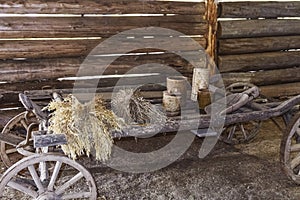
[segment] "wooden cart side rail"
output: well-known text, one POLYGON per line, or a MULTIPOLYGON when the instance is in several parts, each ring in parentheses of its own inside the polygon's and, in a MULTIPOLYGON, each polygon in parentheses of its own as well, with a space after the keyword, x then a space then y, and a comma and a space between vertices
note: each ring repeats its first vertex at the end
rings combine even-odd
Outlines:
MULTIPOLYGON (((112 137, 115 138, 130 137, 145 136, 150 135, 154 133, 169 133, 179 131, 188 131, 195 128, 195 124, 199 124, 198 129, 206 129, 210 127, 212 120, 218 123, 218 121, 222 122, 224 118, 223 114, 218 118, 211 119, 212 115, 193 115, 193 118, 189 119, 180 120, 176 119, 172 119, 168 120, 165 124, 155 124, 147 126, 133 125, 124 128, 120 131, 114 130, 112 132, 112 137)), ((283 115, 294 107, 295 105, 300 104, 300 94, 282 103, 276 107, 260 111, 256 111, 244 113, 238 113, 226 115, 225 122, 225 127, 231 124, 247 122, 254 120, 264 120, 283 115)), ((35 134, 34 141, 35 146, 38 147, 53 146, 52 141, 55 145, 60 144, 66 144, 67 141, 66 138, 63 134, 41 135, 35 134)))
MULTIPOLYGON (((113 137, 133 137, 152 134, 161 132, 162 133, 174 132, 180 130, 184 131, 185 130, 191 130, 191 127, 195 127, 195 124, 199 124, 198 129, 204 129, 209 127, 212 120, 210 115, 194 115, 192 119, 178 120, 171 120, 167 121, 163 127, 161 125, 157 124, 146 126, 130 126, 126 128, 122 129, 122 131, 113 131, 113 137)), ((280 104, 279 106, 272 108, 260 111, 249 112, 245 113, 239 113, 226 115, 225 122, 225 126, 236 123, 241 123, 250 121, 255 120, 265 120, 282 115, 289 111, 294 106, 300 103, 300 94, 280 104)), ((221 117, 213 119, 215 121, 222 120, 223 116, 219 116, 221 117)))

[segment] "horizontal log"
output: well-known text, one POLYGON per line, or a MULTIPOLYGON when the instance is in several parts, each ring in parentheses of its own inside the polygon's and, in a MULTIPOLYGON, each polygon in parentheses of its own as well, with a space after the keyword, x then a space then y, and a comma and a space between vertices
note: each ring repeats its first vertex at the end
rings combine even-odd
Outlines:
POLYGON ((222 77, 225 85, 228 85, 237 82, 249 82, 259 86, 264 85, 280 84, 285 83, 300 82, 300 67, 294 67, 296 68, 291 68, 275 70, 261 71, 254 72, 240 73, 226 73, 222 74, 222 77))
POLYGON ((218 57, 218 62, 219 70, 222 72, 246 71, 254 71, 271 69, 275 69, 300 66, 300 51, 284 51, 282 52, 259 53, 250 54, 232 55, 223 55, 218 57))
POLYGON ((219 5, 220 11, 220 15, 218 15, 222 18, 267 18, 288 17, 299 17, 300 15, 300 2, 295 1, 285 2, 278 2, 272 1, 274 2, 221 2, 219 5))
POLYGON ((261 86, 260 89, 260 93, 268 97, 281 97, 299 95, 300 93, 300 82, 295 82, 297 83, 280 84, 274 85, 261 86))
POLYGON ((218 51, 219 55, 241 54, 248 53, 265 52, 276 51, 294 49, 300 49, 300 35, 296 36, 285 36, 271 37, 249 38, 226 39, 221 39, 219 40, 218 51))
MULTIPOLYGON (((194 68, 192 64, 199 66, 204 66, 206 62, 205 57, 196 56, 195 58, 191 57, 190 61, 196 61, 191 63, 187 60, 180 56, 172 53, 163 53, 159 54, 133 55, 122 56, 117 58, 109 56, 94 57, 84 60, 84 58, 68 57, 64 58, 42 59, 11 60, 1 61, 0 66, 1 71, 0 76, 0 81, 12 83, 17 82, 48 80, 54 80, 65 77, 73 77, 77 76, 78 70, 82 67, 88 65, 89 69, 85 68, 86 70, 84 73, 85 76, 102 75, 118 75, 127 73, 131 74, 154 73, 167 73, 172 70, 182 74, 192 74, 194 68), (106 66, 108 60, 114 61, 107 67, 106 66), (160 66, 162 65, 170 67, 170 68, 160 66), (135 68, 139 66, 139 70, 135 68)), ((193 52, 182 52, 185 56, 193 55, 193 52)))
POLYGON ((196 2, 173 2, 151 1, 127 0, 100 0, 102 1, 92 0, 77 1, 69 0, 31 0, 27 1, 11 0, 12 1, 0 0, 0 13, 11 14, 79 14, 127 14, 134 13, 149 14, 147 13, 156 14, 196 14, 205 14, 205 4, 196 2))
MULTIPOLYGON (((104 41, 103 39, 101 40, 26 40, 22 41, 16 40, 12 41, 8 40, 4 40, 0 41, 0 59, 28 58, 53 58, 70 57, 74 57, 87 56, 90 52, 93 49, 102 42, 104 41)), ((134 47, 135 43, 144 48, 148 45, 151 45, 151 39, 143 38, 136 38, 138 39, 133 39, 115 40, 110 46, 104 49, 102 47, 100 51, 96 51, 102 54, 114 54, 123 53, 127 48, 129 52, 134 47)), ((166 37, 159 37, 159 39, 155 39, 155 46, 162 47, 167 47, 174 52, 179 51, 188 51, 199 50, 198 46, 194 44, 188 45, 189 44, 184 45, 184 40, 182 39, 166 37)), ((194 40, 204 48, 206 47, 206 39, 202 37, 197 38, 193 38, 194 40)), ((149 52, 152 50, 140 49, 136 49, 135 53, 136 52, 142 53, 143 52, 149 52)))
POLYGON ((263 20, 244 20, 222 21, 219 22, 218 34, 219 38, 245 38, 256 37, 273 36, 300 35, 300 20, 292 19, 265 19, 263 20))
POLYGON ((47 38, 51 37, 55 38, 60 37, 60 38, 67 37, 109 37, 126 30, 145 27, 162 27, 178 31, 186 35, 204 35, 207 31, 208 27, 207 22, 203 20, 201 15, 176 15, 172 16, 158 16, 120 17, 4 17, 0 18, 0 38, 47 38))
MULTIPOLYGON (((36 103, 43 106, 47 105, 51 99, 51 94, 54 92, 58 92, 66 96, 73 93, 77 94, 92 93, 95 91, 90 88, 85 88, 73 90, 73 88, 63 89, 54 89, 38 90, 34 90, 26 91, 19 89, 20 90, 11 91, 5 90, 0 90, 2 96, 0 99, 0 108, 23 107, 19 100, 18 93, 25 93, 29 97, 36 103)), ((136 88, 138 87, 141 91, 141 95, 146 99, 162 99, 162 91, 166 89, 165 86, 159 85, 158 84, 154 85, 148 84, 150 85, 145 85, 140 87, 136 86, 127 86, 126 88, 136 88)), ((103 100, 110 100, 112 95, 112 91, 117 91, 124 88, 124 86, 120 87, 113 87, 97 88, 96 93, 102 96, 103 100)))

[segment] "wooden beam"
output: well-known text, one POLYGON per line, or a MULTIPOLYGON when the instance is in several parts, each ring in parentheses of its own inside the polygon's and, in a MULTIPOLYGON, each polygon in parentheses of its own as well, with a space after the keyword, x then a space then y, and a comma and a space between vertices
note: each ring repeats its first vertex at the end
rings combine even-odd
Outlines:
MULTIPOLYGON (((19 100, 18 95, 20 93, 25 93, 29 97, 36 103, 43 106, 47 105, 51 99, 51 94, 54 92, 58 92, 66 96, 73 93, 78 94, 86 94, 95 92, 93 88, 87 88, 75 89, 74 91, 72 87, 67 89, 57 89, 35 90, 25 91, 20 89, 13 91, 5 91, 1 90, 0 92, 2 96, 0 99, 0 108, 23 107, 19 100)), ((154 85, 150 84, 146 85, 140 87, 136 85, 127 86, 126 88, 138 88, 141 90, 141 94, 144 98, 149 99, 162 99, 162 91, 166 89, 165 86, 156 84, 154 85)), ((108 101, 111 99, 112 93, 124 88, 124 86, 120 86, 118 87, 111 87, 97 88, 96 93, 102 96, 103 99, 108 101)), ((3 119, 5 123, 8 121, 3 119)), ((1 118, 0 123, 1 125, 1 118)), ((1 117, 1 111, 0 114, 1 117)))
POLYGON ((220 21, 219 24, 218 34, 219 38, 245 38, 256 37, 275 36, 300 35, 300 20, 292 19, 280 19, 282 20, 274 19, 266 19, 264 20, 242 20, 224 21, 220 21))
POLYGON ((297 83, 293 83, 281 84, 273 85, 261 86, 260 89, 261 92, 260 93, 268 97, 281 97, 299 95, 300 93, 300 82, 295 82, 297 83))
POLYGON ((278 2, 272 1, 274 2, 222 2, 219 4, 220 10, 220 17, 223 18, 267 18, 288 17, 299 17, 300 15, 300 2, 294 1, 278 2))
POLYGON ((271 69, 275 69, 300 66, 300 51, 284 51, 282 52, 257 53, 250 54, 232 55, 223 55, 218 57, 218 61, 219 69, 222 72, 246 71, 254 71, 271 69))
POLYGON ((149 16, 129 17, 125 16, 115 17, 44 17, 0 17, 0 38, 33 38, 80 37, 109 37, 126 30, 145 27, 162 27, 178 31, 186 35, 204 35, 207 31, 208 26, 206 21, 203 20, 201 15, 174 15, 170 16, 149 16))
MULTIPOLYGON (((195 58, 191 57, 191 60, 196 62, 191 63, 182 57, 173 53, 148 54, 142 55, 133 55, 129 54, 115 58, 110 56, 90 57, 86 60, 82 57, 67 57, 47 59, 36 59, 14 60, 8 60, 0 62, 0 81, 12 83, 21 82, 25 82, 47 80, 56 80, 59 78, 76 76, 80 67, 89 66, 84 75, 88 76, 97 75, 118 75, 127 73, 131 74, 142 73, 168 73, 172 69, 182 74, 192 74, 194 68, 193 64, 197 66, 205 66, 206 61, 203 57, 199 56, 195 53, 195 58), (109 59, 113 61, 107 68, 107 66, 109 59), (139 70, 134 70, 135 67, 139 67, 139 70), (166 67, 162 67, 163 64, 166 67)), ((194 54, 191 52, 180 53, 189 56, 194 54)))
POLYGON ((100 0, 102 1, 92 0, 77 1, 67 0, 29 0, 25 1, 11 0, 9 2, 5 0, 0 0, 0 13, 11 14, 79 14, 127 14, 134 13, 149 14, 147 13, 156 14, 191 14, 195 15, 200 14, 204 14, 205 10, 205 6, 203 2, 200 3, 196 2, 173 2, 151 1, 127 0, 100 0))
POLYGON ((218 48, 219 55, 223 55, 251 53, 265 52, 276 51, 286 50, 293 49, 300 49, 300 35, 296 35, 298 36, 288 36, 268 37, 248 38, 226 39, 220 39, 218 42, 219 45, 218 48))
POLYGON ((275 70, 261 71, 254 72, 240 73, 226 73, 222 74, 222 77, 225 85, 228 85, 237 82, 249 82, 259 86, 264 85, 281 84, 285 83, 300 82, 300 67, 294 67, 296 68, 291 68, 275 70))
MULTIPOLYGON (((96 46, 101 44, 105 39, 93 40, 87 40, 83 39, 81 40, 13 40, 4 40, 0 41, 0 59, 28 58, 50 58, 73 57, 84 57, 88 55, 96 46)), ((153 44, 150 42, 155 40, 157 46, 167 47, 173 52, 188 51, 192 51, 201 49, 206 47, 206 39, 202 37, 192 38, 196 43, 190 43, 190 45, 186 44, 184 39, 160 37, 153 40, 141 37, 143 38, 130 39, 112 40, 115 42, 106 48, 102 48, 96 51, 96 53, 103 54, 114 54, 123 53, 127 48, 130 53, 130 49, 136 46, 142 48, 132 52, 144 53, 153 51, 153 49, 144 49, 153 44), (196 45, 199 43, 200 47, 196 45)), ((165 51, 165 49, 161 49, 160 51, 165 51)))

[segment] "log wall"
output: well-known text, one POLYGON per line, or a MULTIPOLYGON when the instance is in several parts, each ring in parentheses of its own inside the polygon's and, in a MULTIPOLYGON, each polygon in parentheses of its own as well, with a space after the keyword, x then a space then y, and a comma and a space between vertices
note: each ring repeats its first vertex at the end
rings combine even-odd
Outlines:
MULTIPOLYGON (((59 79, 75 76, 81 64, 87 55, 100 43, 114 35, 126 30, 143 27, 148 27, 149 32, 154 27, 167 28, 181 32, 184 37, 191 37, 207 51, 214 58, 226 84, 238 81, 247 81, 259 85, 265 95, 274 97, 299 94, 300 74, 300 2, 296 1, 272 2, 224 2, 218 4, 217 9, 213 5, 213 1, 199 2, 120 0, 86 0, 82 1, 66 0, 30 0, 26 1, 14 0, 0 0, 0 108, 18 104, 17 92, 30 91, 35 94, 57 90, 71 91, 75 81, 59 79)), ((135 66, 152 63, 157 63, 169 66, 186 76, 191 77, 194 65, 206 65, 206 58, 200 58, 192 64, 175 53, 189 56, 200 50, 193 45, 179 42, 167 31, 159 33, 160 40, 159 44, 170 47, 173 51, 169 52, 162 49, 150 49, 145 46, 125 54, 117 47, 105 49, 102 53, 93 54, 95 58, 90 65, 100 65, 110 59, 112 54, 123 54, 117 59, 104 71, 104 75, 120 75, 128 72, 135 66)), ((162 76, 150 76, 152 82, 157 83, 164 82, 167 74, 159 65, 153 66, 148 65, 142 73, 162 72, 162 76)), ((137 44, 150 39, 148 34, 134 36, 130 35, 126 38, 119 41, 123 47, 130 48, 132 43, 137 44)), ((117 82, 119 78, 105 78, 98 85, 100 91, 112 92, 112 86, 117 82)), ((141 83, 150 77, 133 78, 132 82, 141 83)), ((148 86, 144 90, 162 90, 164 87, 148 86)), ((88 80, 82 87, 90 87, 88 80)), ((95 75, 92 71, 85 75, 95 75)))
MULTIPOLYGON (((0 107, 4 107, 18 103, 17 93, 28 90, 37 93, 47 90, 70 90, 73 86, 74 81, 59 81, 60 78, 74 77, 85 58, 97 45, 114 35, 124 31, 136 28, 148 27, 150 31, 152 27, 168 28, 180 32, 185 37, 191 37, 205 49, 207 45, 208 22, 205 18, 206 8, 204 2, 143 1, 137 0, 86 0, 82 1, 66 0, 30 0, 26 1, 12 0, 0 0, 0 107)), ((167 52, 163 49, 151 49, 142 47, 132 52, 124 53, 116 47, 107 49, 101 53, 95 55, 92 65, 100 65, 109 59, 111 55, 122 53, 105 71, 104 75, 119 75, 127 72, 136 66, 151 63, 157 63, 169 66, 186 76, 191 77, 193 66, 184 59, 175 54, 179 53, 189 55, 198 50, 195 46, 186 44, 178 44, 177 39, 167 31, 158 33, 159 37, 166 38, 158 42, 163 46, 167 46, 173 51, 167 52)), ((122 46, 130 48, 131 44, 142 43, 146 40, 152 40, 146 35, 129 36, 120 42, 122 46)), ((154 71, 162 72, 163 75, 150 77, 153 83, 164 82, 166 74, 157 65, 149 69, 145 68, 144 73, 150 73, 154 71)), ((111 87, 117 82, 119 78, 104 78, 97 87, 111 87)), ((142 84, 144 79, 150 80, 149 77, 131 78, 131 81, 137 84, 142 84)), ((95 71, 85 75, 98 75, 95 71)), ((88 80, 83 87, 89 87, 88 80)), ((200 58, 198 63, 192 64, 203 64, 200 58)))
POLYGON ((219 69, 223 73, 224 83, 229 84, 238 81, 245 81, 253 83, 260 86, 262 93, 268 96, 276 97, 300 94, 300 1, 280 2, 224 2, 219 4, 218 8, 219 14, 217 39, 218 37, 218 56, 217 61, 219 69))

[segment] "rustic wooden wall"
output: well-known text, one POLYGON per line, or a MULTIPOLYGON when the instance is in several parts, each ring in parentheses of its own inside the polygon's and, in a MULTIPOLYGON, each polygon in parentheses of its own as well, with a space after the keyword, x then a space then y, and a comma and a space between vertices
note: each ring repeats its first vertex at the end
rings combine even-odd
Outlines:
POLYGON ((300 2, 224 2, 219 4, 218 45, 218 58, 217 60, 218 66, 223 75, 224 80, 227 84, 238 81, 248 81, 260 86, 262 93, 268 96, 278 97, 284 95, 294 95, 300 93, 300 20, 296 17, 300 17, 300 2))
MULTIPOLYGON (((0 107, 14 106, 18 101, 17 94, 25 90, 30 90, 32 94, 38 94, 42 89, 46 94, 54 89, 70 91, 73 86, 73 81, 58 81, 57 78, 75 76, 84 59, 96 45, 115 34, 132 28, 157 26, 176 30, 192 37, 208 51, 215 59, 226 84, 238 81, 248 81, 260 86, 265 95, 276 97, 283 95, 292 95, 299 94, 300 82, 300 50, 300 20, 294 17, 300 17, 300 2, 237 2, 219 3, 217 16, 212 5, 213 0, 208 0, 209 8, 202 2, 143 1, 137 0, 86 0, 82 1, 72 0, 30 0, 26 1, 14 0, 0 0, 0 70, 0 107), (153 14, 149 16, 130 17, 126 14, 153 14), (218 17, 218 30, 216 32, 213 17, 218 17)), ((140 49, 136 51, 144 55, 124 55, 117 60, 106 70, 104 74, 123 74, 135 66, 153 62, 167 64, 187 76, 191 76, 193 66, 173 53, 151 54, 156 49, 140 49)), ((112 90, 112 86, 118 79, 104 79, 99 86, 99 91, 108 92, 112 90)), ((191 53, 195 50, 193 46, 169 43, 176 51, 181 52, 191 53)), ((144 89, 155 91, 163 89, 155 86, 144 89)), ((107 59, 106 55, 98 55, 103 59, 107 59)), ((162 79, 153 79, 153 82, 160 82, 162 79)))
MULTIPOLYGON (((68 0, 30 0, 26 1, 14 0, 0 0, 0 39, 0 81, 5 83, 0 85, 0 107, 4 107, 10 102, 17 102, 17 93, 25 90, 66 89, 73 88, 73 81, 57 81, 57 78, 75 76, 82 62, 92 49, 102 41, 117 33, 134 28, 156 26, 175 30, 191 36, 205 48, 207 44, 206 40, 208 23, 204 18, 205 12, 205 3, 161 1, 119 0, 86 0, 82 1, 68 0), (132 17, 127 14, 143 14, 145 16, 132 17), (152 14, 150 17, 144 14, 152 14)), ((123 74, 135 66, 148 63, 159 63, 166 64, 174 68, 184 75, 191 76, 192 68, 190 64, 173 53, 167 52, 160 54, 150 54, 154 49, 140 49, 135 52, 144 53, 143 55, 125 55, 118 59, 106 70, 104 74, 123 74)), ((189 52, 194 51, 193 47, 186 45, 177 46, 171 43, 167 45, 174 46, 175 51, 189 52)), ((101 87, 113 86, 117 79, 105 79, 101 83, 101 87)), ((106 59, 105 55, 98 55, 102 59, 106 59)), ((160 82, 154 78, 154 82, 160 82)))

